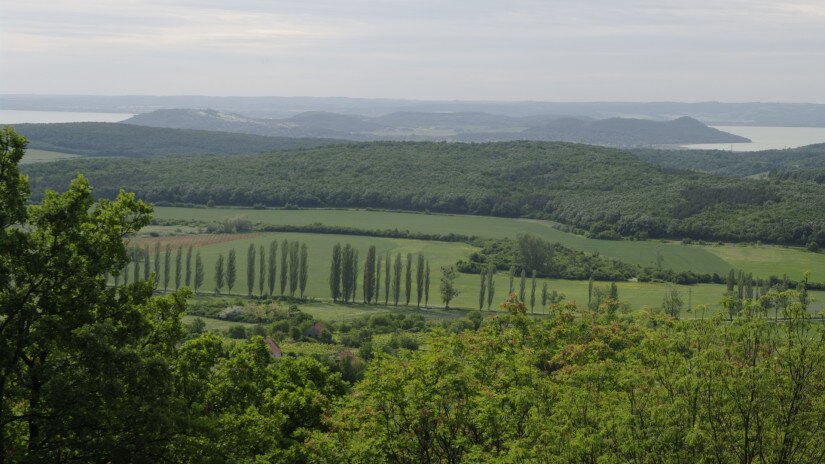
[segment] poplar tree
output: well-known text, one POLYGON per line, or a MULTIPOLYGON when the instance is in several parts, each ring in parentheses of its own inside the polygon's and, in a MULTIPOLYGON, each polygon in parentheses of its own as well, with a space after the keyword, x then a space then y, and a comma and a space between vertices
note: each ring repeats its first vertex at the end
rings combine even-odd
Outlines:
POLYGON ((290 243, 289 256, 289 284, 290 296, 294 297, 295 292, 298 288, 299 268, 299 264, 300 256, 299 258, 300 245, 298 241, 290 243))
POLYGON ((416 287, 417 305, 417 309, 420 309, 420 305, 422 300, 423 295, 424 277, 424 263, 425 261, 422 253, 418 253, 417 259, 416 274, 416 287))
POLYGON ((265 286, 267 265, 266 262, 266 252, 263 243, 259 248, 259 270, 258 279, 259 295, 262 296, 264 295, 264 290, 265 286))
POLYGON ((351 261, 353 257, 353 251, 350 244, 346 244, 342 249, 341 258, 340 269, 341 289, 340 294, 345 303, 349 301, 351 288, 352 287, 351 282, 352 277, 351 270, 352 268, 351 261))
POLYGON ((342 252, 340 243, 337 243, 333 246, 330 267, 329 281, 330 295, 334 302, 337 302, 341 295, 341 266, 342 264, 341 257, 342 252))
POLYGON ((548 286, 547 282, 544 282, 542 288, 541 299, 542 307, 543 309, 547 309, 548 299, 548 286))
POLYGON ((267 265, 268 267, 267 272, 269 296, 272 297, 274 294, 276 280, 277 262, 277 254, 278 244, 276 240, 273 240, 269 246, 269 257, 267 261, 267 265))
POLYGON ((429 261, 427 260, 425 269, 424 286, 425 307, 428 308, 429 293, 430 283, 430 268, 429 261))
POLYGON ((525 302, 526 290, 526 270, 522 268, 521 271, 520 276, 519 299, 521 302, 525 302))
POLYGON ((387 250, 385 257, 385 282, 384 286, 385 292, 385 303, 384 301, 385 306, 388 304, 390 296, 391 274, 390 267, 391 269, 391 263, 390 254, 387 250))
POLYGON ((514 286, 515 266, 513 265, 512 264, 509 270, 509 289, 508 294, 510 294, 514 293, 514 286))
POLYGON ((279 284, 280 282, 280 294, 285 295, 288 278, 288 262, 289 246, 289 242, 285 239, 281 244, 280 275, 279 284))
POLYGON ((363 284, 364 303, 369 304, 373 301, 375 288, 375 282, 376 250, 375 246, 369 246, 364 265, 363 284))
POLYGON ((247 262, 246 260, 247 268, 247 280, 248 296, 252 296, 255 280, 255 270, 256 252, 254 244, 250 243, 247 250, 247 262))
POLYGON ((406 258, 405 281, 405 306, 408 306, 411 299, 412 273, 412 254, 407 252, 406 258))
MULTIPOLYGON (((140 248, 133 248, 132 251, 133 262, 134 278, 134 282, 137 282, 139 280, 140 270, 140 248)), ((124 280, 124 284, 128 284, 128 269, 124 280)))
POLYGON ((489 312, 491 309, 492 303, 494 299, 495 291, 495 283, 494 278, 496 270, 495 265, 490 265, 487 271, 487 308, 489 312))
POLYGON ((201 257, 200 252, 197 252, 195 259, 194 280, 194 289, 197 294, 203 283, 204 277, 204 270, 203 263, 201 257))
POLYGON ((394 264, 393 273, 393 295, 394 305, 397 306, 399 302, 401 289, 402 261, 400 251, 396 256, 394 264))
POLYGON ((225 273, 224 264, 224 257, 221 253, 217 259, 215 266, 215 289, 216 293, 220 294, 224 285, 224 271, 225 273))
POLYGON ((185 261, 185 277, 184 281, 186 287, 190 287, 192 283, 191 279, 192 275, 191 276, 192 270, 192 251, 193 247, 188 245, 185 261))
POLYGON ((351 280, 350 280, 352 288, 351 287, 350 293, 351 301, 354 302, 356 297, 358 278, 359 269, 358 264, 359 258, 359 254, 357 250, 353 249, 351 264, 351 280))
MULTIPOLYGON (((150 245, 146 244, 144 250, 144 267, 143 274, 144 278, 143 280, 147 281, 151 278, 150 257, 149 246, 150 245)), ((137 276, 135 276, 136 282, 137 280, 137 276)))
POLYGON ((171 261, 172 248, 171 244, 167 243, 165 247, 164 260, 164 275, 163 280, 164 292, 166 292, 170 281, 171 261))
POLYGON ((155 248, 153 268, 154 272, 154 283, 156 288, 159 284, 160 274, 160 265, 161 261, 160 257, 161 253, 160 242, 155 242, 155 248))
POLYGON ((175 289, 177 290, 180 288, 182 280, 182 259, 183 257, 182 246, 178 246, 175 258, 175 289))
POLYGON ((237 272, 236 265, 236 252, 233 247, 228 253, 226 265, 226 282, 228 290, 228 294, 232 295, 231 294, 232 289, 236 281, 237 272))
POLYGON ((726 288, 727 293, 732 293, 734 289, 736 277, 735 279, 735 273, 734 269, 730 269, 726 281, 726 288))
POLYGON ((593 279, 592 274, 589 278, 588 283, 588 308, 592 307, 593 286, 593 279))
POLYGON ((307 284, 308 276, 308 249, 306 243, 302 243, 300 250, 299 277, 299 284, 300 296, 303 300, 307 284))
POLYGON ((535 268, 532 272, 531 283, 531 290, 530 301, 531 311, 535 313, 536 293, 536 271, 535 268))
MULTIPOLYGON (((128 285, 129 283, 129 263, 127 263, 127 264, 124 268, 123 275, 124 281, 124 285, 128 285)), ((131 250, 130 255, 131 259, 135 259, 134 250, 131 250)))
POLYGON ((486 274, 483 269, 480 273, 480 280, 479 303, 479 310, 483 310, 485 302, 486 302, 485 298, 486 284, 486 274))
POLYGON ((381 284, 382 262, 382 256, 378 255, 377 260, 376 266, 374 272, 375 278, 374 295, 374 299, 375 305, 379 303, 381 284))

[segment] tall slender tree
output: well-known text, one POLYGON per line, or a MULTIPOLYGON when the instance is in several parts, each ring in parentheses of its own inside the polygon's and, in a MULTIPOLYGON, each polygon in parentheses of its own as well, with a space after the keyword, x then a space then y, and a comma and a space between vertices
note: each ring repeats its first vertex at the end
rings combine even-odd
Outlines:
POLYGON ((374 296, 375 285, 374 281, 375 277, 376 255, 376 250, 375 246, 369 246, 365 260, 363 278, 363 290, 364 302, 369 305, 373 300, 374 296))
POLYGON ((272 297, 275 291, 276 278, 277 264, 277 256, 278 244, 277 240, 273 240, 269 246, 269 257, 267 261, 268 268, 267 273, 269 296, 272 297))
POLYGON ((353 250, 350 244, 346 244, 342 249, 341 260, 340 279, 341 277, 341 298, 347 303, 350 299, 350 294, 352 287, 352 268, 353 250))
POLYGON ((255 285, 255 277, 256 252, 255 247, 253 243, 250 243, 247 250, 247 258, 246 262, 247 266, 246 271, 248 294, 248 296, 252 296, 252 293, 255 285))
POLYGON ((182 251, 182 246, 178 246, 175 258, 175 287, 177 291, 180 288, 182 280, 182 260, 183 256, 182 251))
MULTIPOLYGON (((144 279, 142 280, 148 281, 151 277, 150 257, 149 246, 147 243, 144 248, 144 268, 143 273, 144 279)), ((137 279, 137 276, 134 277, 137 279)))
POLYGON ((394 264, 393 273, 393 297, 394 305, 397 306, 399 302, 401 289, 402 261, 400 252, 399 251, 396 256, 394 264))
POLYGON ((548 301, 548 286, 547 282, 544 282, 542 288, 541 299, 542 309, 547 309, 548 301))
POLYGON ((357 250, 353 249, 351 264, 351 286, 350 295, 351 301, 355 302, 356 295, 357 291, 358 280, 359 266, 359 254, 357 250))
POLYGON ((526 299, 525 300, 526 292, 526 270, 522 268, 520 275, 519 299, 519 300, 525 303, 526 299))
POLYGON ((535 313, 536 293, 536 287, 537 283, 536 278, 537 273, 535 269, 532 271, 531 282, 531 288, 530 301, 531 311, 535 313))
MULTIPOLYGON (((134 272, 134 282, 137 282, 140 278, 140 271, 141 253, 139 248, 133 248, 132 251, 133 266, 134 272)), ((128 285, 128 274, 123 282, 128 285)))
POLYGON ((192 275, 192 253, 193 249, 192 245, 188 245, 185 261, 185 266, 186 268, 185 273, 185 277, 184 281, 186 287, 190 287, 192 283, 191 279, 192 275))
POLYGON ((494 278, 496 270, 496 266, 492 265, 491 264, 487 271, 487 308, 489 312, 491 309, 492 303, 494 299, 495 291, 495 282, 494 278))
POLYGON ((390 296, 391 278, 391 260, 389 251, 387 251, 385 257, 385 282, 384 286, 385 294, 385 300, 384 302, 385 306, 388 304, 390 296))
MULTIPOLYGON (((123 275, 124 285, 128 285, 129 283, 129 263, 127 263, 125 267, 124 265, 123 275)), ((137 261, 136 257, 134 253, 134 249, 132 249, 129 253, 130 258, 134 261, 137 261)))
POLYGON ((198 293, 203 284, 204 278, 204 268, 200 253, 201 252, 197 252, 195 259, 194 278, 194 289, 195 293, 198 293))
POLYGON ((154 283, 156 287, 159 285, 160 279, 161 249, 160 242, 155 242, 155 247, 153 268, 154 274, 154 283))
POLYGON ((424 263, 425 261, 422 253, 419 252, 417 256, 416 277, 416 287, 417 305, 417 309, 420 309, 421 302, 423 297, 424 277, 424 263))
POLYGON ((287 287, 288 277, 288 268, 289 246, 289 242, 285 239, 281 245, 280 272, 279 287, 280 285, 280 294, 285 296, 287 287))
POLYGON ((485 293, 486 295, 486 285, 487 279, 485 270, 482 270, 480 273, 479 309, 479 310, 483 310, 486 302, 485 293))
POLYGON ((308 249, 306 243, 302 243, 300 249, 299 276, 299 286, 300 296, 303 300, 305 294, 308 278, 308 249))
POLYGON ((265 291, 267 265, 266 262, 266 252, 263 243, 259 248, 259 264, 258 283, 259 295, 262 297, 265 291))
POLYGON ((172 248, 171 244, 167 243, 165 247, 164 260, 163 267, 164 265, 164 273, 163 282, 164 292, 168 291, 168 287, 170 280, 171 262, 172 248))
POLYGON ((514 282, 515 270, 515 266, 511 265, 510 269, 509 270, 509 289, 508 294, 510 294, 514 293, 514 282))
POLYGON ((406 257, 405 280, 405 305, 408 306, 411 299, 412 285, 412 253, 407 253, 406 257))
POLYGON ((224 285, 225 273, 224 257, 223 254, 219 254, 215 266, 215 289, 216 293, 220 294, 224 285))
POLYGON ((236 263, 236 252, 234 248, 229 250, 226 262, 226 282, 228 290, 228 294, 231 294, 233 288, 236 281, 237 274, 236 263))
POLYGON ((330 267, 329 281, 330 295, 335 302, 337 302, 341 296, 342 247, 339 242, 333 246, 330 267))
POLYGON ((589 309, 592 305, 593 289, 593 280, 592 273, 588 281, 588 305, 589 309))
POLYGON ((430 281, 430 269, 429 260, 427 260, 425 269, 424 286, 425 308, 428 308, 430 281))
POLYGON ((376 266, 374 270, 375 279, 374 294, 374 299, 375 305, 379 303, 381 284, 381 276, 383 267, 382 264, 382 256, 377 254, 377 261, 376 266))
POLYGON ((289 258, 289 284, 290 296, 294 296, 298 288, 299 268, 299 264, 300 258, 299 254, 300 250, 300 243, 297 241, 290 243, 289 258))

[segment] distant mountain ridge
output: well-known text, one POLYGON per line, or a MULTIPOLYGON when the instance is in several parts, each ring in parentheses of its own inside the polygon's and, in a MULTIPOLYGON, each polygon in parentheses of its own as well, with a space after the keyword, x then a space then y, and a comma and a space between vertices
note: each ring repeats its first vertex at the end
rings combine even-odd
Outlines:
POLYGON ((209 154, 234 155, 318 147, 345 142, 341 140, 314 138, 296 138, 272 137, 225 131, 210 131, 186 129, 161 128, 118 123, 83 122, 78 123, 24 124, 14 124, 15 131, 27 137, 30 148, 90 156, 117 156, 134 157, 180 155, 202 155, 209 154))
POLYGON ((357 141, 395 140, 480 142, 518 140, 563 141, 615 146, 675 145, 693 143, 732 143, 749 142, 749 139, 714 129, 690 117, 683 117, 670 121, 654 121, 641 119, 615 118, 596 120, 582 118, 543 116, 514 117, 475 112, 443 113, 400 112, 375 117, 359 116, 317 111, 301 113, 288 118, 276 119, 256 118, 209 109, 164 109, 134 116, 123 123, 145 126, 234 132, 266 136, 289 137, 319 137, 357 141))
POLYGON ((160 109, 189 108, 210 108, 227 113, 238 113, 257 118, 287 118, 306 111, 319 111, 375 117, 398 112, 443 113, 477 112, 514 117, 548 115, 557 117, 568 116, 587 119, 630 118, 668 120, 687 115, 710 125, 810 127, 825 127, 825 104, 819 103, 746 102, 736 103, 710 101, 693 103, 678 102, 575 102, 519 101, 452 101, 333 97, 291 97, 269 96, 245 97, 185 96, 112 96, 0 94, 0 108, 12 110, 70 111, 144 113, 160 109))

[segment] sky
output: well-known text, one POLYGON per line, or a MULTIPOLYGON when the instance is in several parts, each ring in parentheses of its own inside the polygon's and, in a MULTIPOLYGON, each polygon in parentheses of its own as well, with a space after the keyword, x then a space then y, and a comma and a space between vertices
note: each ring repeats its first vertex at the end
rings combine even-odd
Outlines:
POLYGON ((0 93, 118 95, 315 96, 459 100, 624 101, 742 101, 825 102, 825 0, 544 0, 223 0, 0 0, 0 93))

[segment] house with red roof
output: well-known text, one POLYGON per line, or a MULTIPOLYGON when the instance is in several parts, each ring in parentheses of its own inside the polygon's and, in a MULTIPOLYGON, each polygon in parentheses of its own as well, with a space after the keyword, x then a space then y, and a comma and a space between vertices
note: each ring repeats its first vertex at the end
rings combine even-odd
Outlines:
POLYGON ((283 356, 283 352, 277 343, 271 338, 267 337, 264 341, 270 354, 274 358, 279 358, 283 356))

